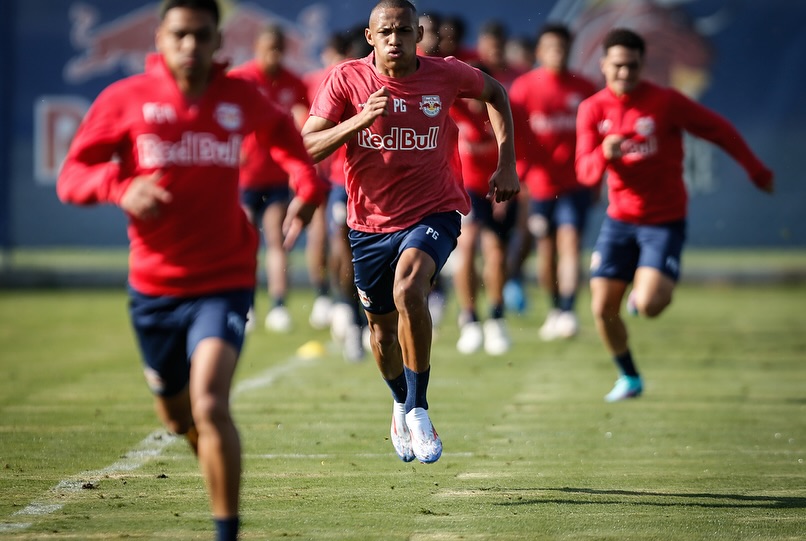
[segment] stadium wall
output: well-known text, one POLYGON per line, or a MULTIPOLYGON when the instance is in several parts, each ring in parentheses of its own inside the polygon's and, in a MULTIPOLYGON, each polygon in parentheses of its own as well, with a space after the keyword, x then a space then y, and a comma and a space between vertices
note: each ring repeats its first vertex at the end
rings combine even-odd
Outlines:
MULTIPOLYGON (((597 80, 601 35, 614 26, 633 27, 648 38, 649 75, 660 82, 676 86, 730 119, 777 175, 777 193, 771 198, 754 189, 740 168, 715 147, 693 140, 687 142, 687 181, 691 187, 689 245, 709 247, 806 247, 806 183, 802 182, 801 164, 806 138, 806 69, 806 3, 787 0, 744 1, 722 0, 548 0, 544 2, 493 2, 476 0, 415 1, 419 10, 461 15, 468 24, 467 46, 473 46, 476 32, 484 21, 496 18, 505 23, 513 36, 531 36, 547 20, 569 23, 578 36, 572 58, 575 67, 597 80)), ((141 70, 145 54, 152 49, 158 2, 144 4, 138 0, 4 0, 0 5, 0 38, 2 42, 0 96, 0 239, 3 247, 110 246, 125 245, 125 219, 116 208, 77 209, 59 204, 53 186, 59 165, 84 112, 96 95, 112 81, 141 70)), ((253 35, 267 21, 283 23, 290 33, 290 67, 302 72, 318 67, 318 52, 330 32, 364 25, 374 0, 276 2, 267 0, 223 1, 224 48, 222 55, 238 63, 250 57, 253 35)), ((594 213, 585 242, 589 247, 604 211, 601 205, 594 213)))

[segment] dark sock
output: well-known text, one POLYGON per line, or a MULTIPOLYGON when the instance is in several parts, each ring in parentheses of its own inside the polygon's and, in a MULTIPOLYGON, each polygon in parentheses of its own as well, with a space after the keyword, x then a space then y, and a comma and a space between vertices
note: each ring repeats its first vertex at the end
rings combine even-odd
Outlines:
POLYGON ((237 541, 239 526, 239 519, 237 516, 232 518, 222 519, 214 519, 217 533, 217 541, 237 541))
POLYGON ((623 353, 619 355, 614 356, 614 360, 619 369, 623 374, 627 376, 636 377, 639 375, 636 369, 630 350, 628 350, 623 353))
POLYGON ((276 307, 280 307, 285 306, 285 297, 279 297, 273 299, 274 305, 276 307))
POLYGON ((407 367, 403 367, 408 389, 408 393, 405 402, 407 413, 413 409, 418 407, 428 410, 428 405, 426 398, 430 372, 430 368, 423 372, 417 373, 411 370, 407 367))
POLYGON ((490 317, 493 319, 500 319, 504 317, 504 304, 497 304, 490 307, 490 317))
POLYGON ((558 302, 556 306, 562 311, 573 311, 575 303, 575 295, 573 294, 571 295, 562 295, 558 297, 558 302))
POLYGON ((316 285, 316 295, 319 296, 327 296, 329 293, 329 285, 325 282, 326 283, 321 283, 316 285))
POLYGON ((476 322, 478 321, 478 317, 475 310, 462 310, 459 315, 459 325, 460 327, 469 323, 476 322))
POLYGON ((407 378, 404 370, 398 377, 392 380, 384 380, 391 390, 395 402, 404 403, 407 401, 407 391, 408 387, 407 382, 407 378))
POLYGON ((553 293, 551 297, 551 309, 560 309, 560 297, 558 293, 553 293))

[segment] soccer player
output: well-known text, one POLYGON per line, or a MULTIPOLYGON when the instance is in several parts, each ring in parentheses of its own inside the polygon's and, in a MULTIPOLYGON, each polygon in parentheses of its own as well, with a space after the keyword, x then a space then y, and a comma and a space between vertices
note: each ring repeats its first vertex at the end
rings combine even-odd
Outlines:
POLYGON ((551 302, 548 316, 538 332, 543 340, 572 337, 578 333, 578 322, 574 309, 580 278, 580 259, 581 241, 591 200, 591 189, 579 183, 574 166, 576 135, 576 114, 579 103, 596 91, 594 84, 568 69, 568 59, 572 41, 571 33, 564 25, 548 24, 538 34, 536 53, 540 66, 513 81, 510 94, 517 136, 519 172, 527 187, 530 199, 529 235, 537 239, 537 279, 551 302))
MULTIPOLYGON (((288 256, 283 247, 282 225, 291 193, 290 183, 299 173, 289 167, 287 163, 280 163, 269 154, 262 151, 254 136, 248 136, 243 143, 240 179, 242 204, 252 222, 262 231, 265 243, 265 265, 269 298, 272 305, 263 321, 267 330, 283 333, 290 331, 292 324, 291 316, 286 306, 288 290, 288 256)), ((306 117, 308 107, 307 88, 302 79, 282 65, 286 40, 284 31, 280 26, 272 24, 264 27, 255 40, 254 59, 229 71, 230 76, 246 79, 258 85, 262 93, 282 109, 290 114, 293 122, 300 128, 306 117)))
POLYGON ((490 180, 488 197, 501 201, 510 199, 520 190, 515 167, 512 119, 506 92, 497 81, 455 58, 417 57, 415 48, 422 35, 415 7, 406 0, 382 0, 372 9, 365 35, 373 50, 367 57, 335 65, 312 103, 311 114, 302 131, 306 146, 316 161, 322 159, 346 142, 346 188, 348 195, 348 217, 356 285, 371 328, 371 345, 380 373, 389 386, 394 399, 391 438, 398 456, 405 461, 435 462, 442 454, 442 443, 430 419, 427 399, 432 331, 427 299, 431 283, 455 246, 460 230, 460 214, 469 212, 469 199, 461 183, 456 144, 456 127, 447 112, 458 97, 485 100, 499 149, 498 167, 490 180))
POLYGON ((503 287, 506 280, 506 252, 507 242, 515 226, 517 217, 517 200, 498 203, 488 200, 489 180, 498 165, 498 147, 483 101, 464 99, 457 101, 449 111, 459 130, 459 150, 463 182, 471 201, 471 212, 462 218, 462 227, 456 250, 456 263, 453 277, 454 287, 459 305, 459 325, 460 335, 456 345, 458 351, 463 354, 473 354, 483 348, 488 355, 501 356, 510 351, 511 341, 504 315, 503 287), (476 266, 477 246, 481 252, 481 275, 490 315, 482 323, 479 318, 476 303, 480 283, 476 266))
POLYGON ((658 86, 640 78, 645 61, 645 42, 641 36, 628 29, 614 29, 604 38, 601 68, 607 86, 580 104, 577 119, 576 171, 581 182, 592 187, 607 173, 609 204, 591 259, 592 312, 599 335, 613 357, 621 375, 604 400, 611 402, 641 396, 643 384, 629 348, 627 330, 620 314, 621 303, 630 282, 633 288, 628 303, 641 315, 652 318, 658 316, 670 303, 680 272, 680 258, 686 234, 687 194, 683 180, 683 157, 682 132, 687 131, 721 147, 742 166, 758 188, 771 194, 773 190, 773 174, 755 155, 738 132, 726 119, 672 89, 658 86))
MULTIPOLYGON (((267 149, 284 119, 251 83, 226 77, 225 66, 212 61, 220 42, 219 9, 215 0, 164 0, 155 39, 158 53, 147 57, 146 72, 112 84, 97 97, 74 138, 56 185, 61 201, 78 205, 115 204, 128 216, 130 316, 143 359, 146 380, 154 395, 157 414, 172 433, 185 434, 197 455, 206 483, 219 541, 237 538, 241 461, 240 439, 229 409, 229 391, 244 338, 246 314, 254 295, 258 236, 240 206, 238 184, 239 152, 242 139, 254 131, 262 147, 267 149)), ((323 187, 302 178, 285 220, 286 246, 291 246, 325 194, 323 187)), ((296 134, 298 147, 305 157, 301 135, 293 130, 283 138, 296 134)))

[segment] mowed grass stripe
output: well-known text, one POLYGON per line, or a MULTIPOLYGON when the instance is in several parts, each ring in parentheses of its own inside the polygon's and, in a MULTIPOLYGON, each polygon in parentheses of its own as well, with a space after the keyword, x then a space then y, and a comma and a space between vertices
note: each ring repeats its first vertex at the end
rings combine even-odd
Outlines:
MULTIPOLYGON (((244 445, 243 539, 666 539, 799 539, 805 530, 806 385, 803 301, 806 287, 723 288, 682 286, 670 311, 658 321, 628 320, 636 356, 647 380, 646 396, 633 402, 609 405, 601 401, 616 375, 591 326, 585 294, 579 302, 583 333, 573 342, 543 344, 535 335, 544 313, 536 300, 525 317, 509 317, 516 346, 505 359, 455 354, 455 306, 436 338, 430 398, 434 419, 447 448, 444 458, 434 465, 405 464, 396 459, 388 441, 390 396, 371 361, 350 366, 328 347, 326 356, 299 367, 269 389, 243 392, 233 402, 244 445)), ((39 379, 21 369, 49 356, 48 349, 27 341, 25 363, 13 363, 17 382, 34 382, 27 390, 15 389, 18 407, 4 401, 0 455, 10 465, 1 476, 0 511, 8 518, 17 499, 28 503, 43 491, 31 491, 38 470, 45 478, 93 469, 75 464, 108 464, 156 425, 130 343, 119 348, 102 339, 113 367, 82 360, 81 348, 93 347, 90 335, 62 348, 76 374, 39 379), (114 388, 95 395, 108 377, 122 398, 114 401, 114 388), (66 406, 61 421, 57 409, 25 406, 40 403, 66 406), (62 427, 84 425, 96 429, 71 435, 62 427), (81 448, 85 457, 70 457, 71 447, 81 448), (9 444, 6 434, 24 434, 9 444), (74 399, 78 406, 73 413, 67 408, 74 399)), ((133 473, 100 480, 97 489, 76 494, 64 508, 38 521, 12 539, 74 538, 207 539, 211 537, 205 490, 196 465, 184 445, 174 445, 133 473)), ((329 342, 327 333, 307 330, 310 292, 294 293, 297 329, 286 338, 260 332, 251 337, 238 373, 239 382, 261 375, 309 339, 329 342)), ((60 297, 61 305, 88 298, 72 293, 60 297)), ((0 303, 0 323, 10 323, 4 297, 0 303)), ((126 318, 115 332, 125 341, 129 333, 126 318)), ((75 334, 91 322, 73 321, 75 334)), ((62 323, 61 337, 71 337, 70 326, 62 323)), ((96 328, 116 328, 110 322, 97 322, 96 328)), ((90 297, 108 307, 115 303, 90 297)))

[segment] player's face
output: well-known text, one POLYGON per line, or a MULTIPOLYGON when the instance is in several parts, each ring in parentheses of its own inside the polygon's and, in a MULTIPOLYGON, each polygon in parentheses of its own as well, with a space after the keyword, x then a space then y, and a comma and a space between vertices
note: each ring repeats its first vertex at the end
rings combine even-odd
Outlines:
POLYGON ((619 96, 631 92, 638 84, 640 80, 644 60, 640 51, 622 46, 613 46, 608 49, 605 56, 601 59, 601 70, 605 78, 606 84, 614 94, 619 96))
POLYGON ((263 33, 257 40, 255 46, 255 57, 262 69, 266 71, 273 71, 280 67, 284 53, 283 44, 281 38, 273 34, 263 33))
POLYGON ((417 43, 422 39, 422 29, 411 10, 403 8, 385 8, 374 10, 370 18, 369 25, 365 32, 367 42, 374 47, 376 66, 380 72, 389 75, 400 76, 415 72, 417 67, 416 52, 417 43))
POLYGON ((213 15, 205 10, 178 7, 168 10, 157 31, 156 42, 157 50, 163 55, 170 71, 181 85, 186 83, 192 85, 204 82, 208 79, 213 61, 213 56, 220 44, 220 37, 213 15))
POLYGON ((546 33, 541 36, 537 45, 536 52, 537 59, 541 66, 553 71, 561 71, 566 68, 569 51, 569 45, 563 37, 554 33, 546 33))

